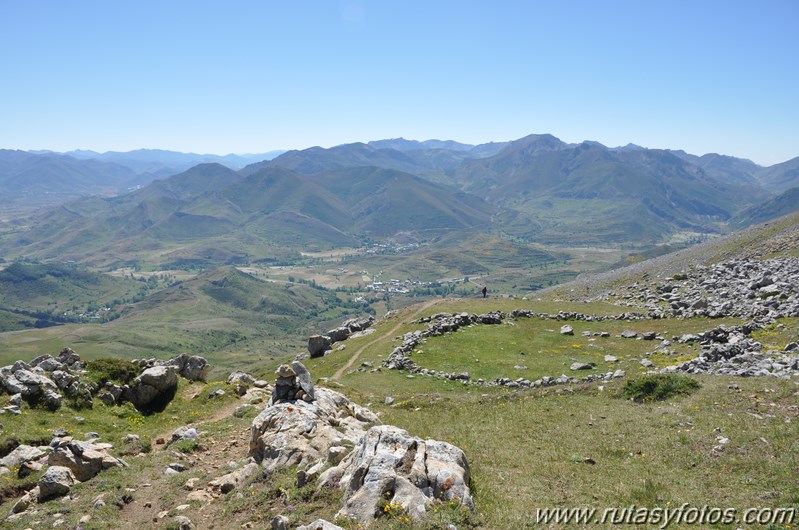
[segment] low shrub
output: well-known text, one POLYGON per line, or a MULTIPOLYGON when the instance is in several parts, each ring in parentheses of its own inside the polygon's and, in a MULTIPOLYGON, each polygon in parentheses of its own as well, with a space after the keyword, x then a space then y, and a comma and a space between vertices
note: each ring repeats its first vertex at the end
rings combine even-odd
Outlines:
POLYGON ((621 395, 637 402, 656 401, 661 401, 677 395, 687 395, 701 388, 700 383, 693 379, 684 375, 672 374, 652 374, 637 379, 629 380, 621 390, 621 395))

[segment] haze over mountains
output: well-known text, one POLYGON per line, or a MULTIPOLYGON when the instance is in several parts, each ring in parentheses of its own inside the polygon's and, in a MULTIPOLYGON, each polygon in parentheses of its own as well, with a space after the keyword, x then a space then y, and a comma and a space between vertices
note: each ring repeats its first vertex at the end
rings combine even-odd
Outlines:
POLYGON ((278 156, 282 151, 248 155, 206 155, 159 150, 143 149, 134 151, 97 153, 92 151, 73 151, 65 153, 57 153, 49 151, 25 151, 0 149, 0 197, 19 206, 41 207, 85 196, 115 196, 148 184, 154 180, 171 176, 198 164, 214 162, 238 169, 254 162, 278 156))
POLYGON ((289 151, 267 161, 268 155, 213 157, 152 150, 99 154, 83 151, 66 154, 0 151, 0 195, 18 203, 46 196, 54 199, 93 195, 49 210, 29 220, 24 230, 13 229, 0 240, 0 251, 4 256, 72 260, 108 265, 133 260, 142 252, 159 255, 159 263, 234 263, 280 259, 300 249, 358 246, 369 240, 432 241, 454 232, 489 233, 547 245, 623 245, 648 246, 725 230, 795 210, 799 177, 799 157, 764 169, 748 160, 715 154, 697 155, 631 145, 612 149, 595 142, 569 144, 544 133, 509 142, 469 145, 452 141, 395 139, 289 151))

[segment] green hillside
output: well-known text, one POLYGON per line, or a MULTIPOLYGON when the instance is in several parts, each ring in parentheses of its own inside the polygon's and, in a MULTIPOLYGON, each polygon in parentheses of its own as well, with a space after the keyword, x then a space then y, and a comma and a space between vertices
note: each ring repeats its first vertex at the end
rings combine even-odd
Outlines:
POLYGON ((368 167, 344 169, 316 175, 304 175, 278 167, 267 167, 244 178, 217 164, 205 164, 130 194, 111 199, 83 199, 44 214, 29 229, 6 233, 0 241, 0 247, 11 257, 29 257, 45 260, 76 261, 98 267, 116 267, 129 264, 160 266, 184 263, 216 265, 282 259, 299 250, 359 245, 364 237, 389 237, 399 234, 409 234, 428 239, 443 231, 471 229, 488 225, 495 209, 477 197, 398 171, 368 167))
MULTIPOLYGON (((39 331, 30 331, 23 335, 0 335, 0 363, 4 363, 15 355, 29 358, 70 346, 91 358, 110 355, 128 358, 164 358, 184 352, 206 356, 220 372, 252 359, 268 359, 304 350, 307 336, 352 314, 361 314, 367 306, 347 302, 337 297, 335 293, 308 285, 260 280, 231 267, 224 267, 203 273, 192 279, 154 291, 142 300, 124 307, 119 318, 105 323, 69 324, 39 331)), ((0 314, 0 323, 10 318, 0 314)))
POLYGON ((146 294, 154 284, 148 284, 126 278, 117 278, 94 272, 86 271, 71 265, 51 264, 14 263, 0 271, 0 308, 15 311, 23 311, 28 315, 49 323, 64 322, 84 318, 91 318, 105 320, 112 317, 120 305, 146 294))

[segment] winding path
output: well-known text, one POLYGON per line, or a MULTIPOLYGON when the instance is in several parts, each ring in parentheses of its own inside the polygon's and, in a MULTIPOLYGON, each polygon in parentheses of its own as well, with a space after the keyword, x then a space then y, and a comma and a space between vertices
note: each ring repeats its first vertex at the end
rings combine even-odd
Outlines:
MULTIPOLYGON (((365 350, 386 337, 392 335, 398 331, 399 329, 407 320, 402 319, 394 327, 375 338, 371 341, 357 349, 347 363, 338 370, 330 379, 333 380, 337 380, 349 369, 353 366, 360 356, 365 350)), ((441 300, 433 299, 422 304, 410 315, 409 320, 412 320, 419 316, 423 311, 436 304, 441 300)))

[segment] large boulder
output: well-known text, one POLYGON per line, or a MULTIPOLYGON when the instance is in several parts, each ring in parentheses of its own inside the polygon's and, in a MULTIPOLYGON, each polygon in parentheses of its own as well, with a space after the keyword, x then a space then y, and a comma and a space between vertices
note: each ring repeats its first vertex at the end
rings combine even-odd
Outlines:
POLYGON ((76 484, 76 477, 69 468, 55 465, 51 465, 38 481, 39 493, 39 501, 46 501, 46 500, 66 495, 70 490, 72 485, 76 484))
POLYGON ((369 317, 355 318, 348 320, 343 323, 343 326, 349 328, 353 332, 357 332, 362 331, 370 327, 375 321, 374 315, 369 317))
POLYGON ((347 327, 339 327, 327 331, 326 334, 331 340, 331 342, 337 342, 342 341, 347 339, 351 333, 350 329, 347 327))
POLYGON ((376 415, 365 409, 350 402, 343 394, 324 388, 316 388, 314 401, 308 402, 303 400, 285 401, 270 405, 255 418, 252 423, 249 455, 262 465, 267 473, 289 466, 298 466, 302 471, 314 467, 327 465, 329 448, 336 446, 353 446, 369 426, 380 423, 376 415))
POLYGON ((37 374, 27 369, 20 369, 15 371, 13 377, 22 387, 22 396, 28 396, 39 395, 46 389, 57 390, 57 386, 52 380, 42 375, 37 374))
POLYGON ((330 337, 322 335, 314 335, 309 338, 308 345, 308 350, 312 358, 320 357, 332 346, 332 341, 330 337))
POLYGON ((412 437, 404 430, 394 426, 384 425, 370 428, 353 450, 338 466, 326 470, 319 479, 320 484, 340 484, 345 496, 344 505, 336 516, 356 519, 364 524, 368 524, 378 516, 383 502, 399 503, 415 519, 421 518, 434 500, 453 501, 474 509, 469 485, 470 481, 469 467, 464 452, 449 443, 412 437))
POLYGON ((239 370, 234 370, 229 376, 226 382, 231 385, 236 385, 240 384, 248 386, 254 384, 255 378, 251 375, 243 371, 239 370))
POLYGON ((135 379, 131 388, 130 400, 139 410, 162 410, 165 406, 174 396, 178 384, 176 367, 172 366, 157 366, 147 369, 143 372, 135 379))
POLYGON ((186 364, 184 369, 181 373, 182 376, 190 381, 206 381, 208 375, 211 369, 211 366, 204 357, 196 356, 190 356, 186 364))

